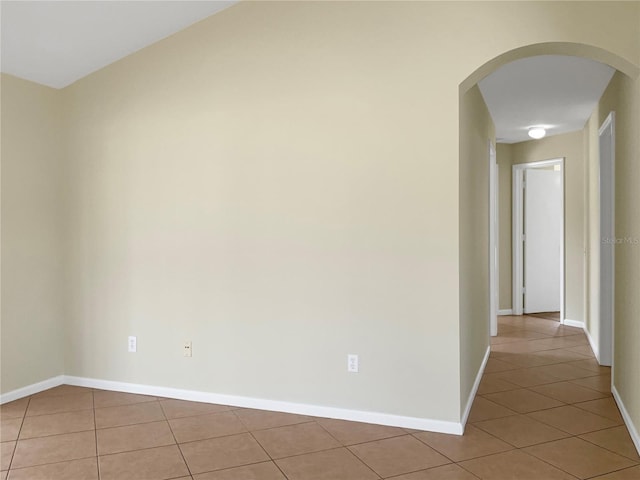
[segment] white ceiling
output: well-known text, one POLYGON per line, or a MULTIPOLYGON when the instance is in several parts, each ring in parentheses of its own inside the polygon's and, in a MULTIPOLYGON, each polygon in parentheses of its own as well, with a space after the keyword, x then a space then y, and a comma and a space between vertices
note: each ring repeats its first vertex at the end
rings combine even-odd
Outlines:
POLYGON ((2 0, 0 4, 1 26, 1 50, 0 67, 2 72, 56 88, 62 88, 89 74, 138 50, 172 34, 235 3, 239 0, 227 1, 112 1, 12 1, 2 0))
POLYGON ((531 139, 527 136, 528 126, 543 126, 548 129, 547 136, 566 133, 582 129, 616 70, 606 65, 583 58, 566 56, 544 55, 518 60, 507 64, 478 83, 495 125, 497 141, 501 143, 514 143, 531 139))

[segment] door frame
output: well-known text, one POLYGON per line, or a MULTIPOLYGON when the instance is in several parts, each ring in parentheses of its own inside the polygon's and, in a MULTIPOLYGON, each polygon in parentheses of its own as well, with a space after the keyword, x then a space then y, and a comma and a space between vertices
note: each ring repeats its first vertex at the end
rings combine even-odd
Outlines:
POLYGON ((598 130, 599 158, 599 170, 598 174, 599 196, 600 257, 599 266, 599 333, 598 360, 601 365, 613 365, 613 355, 615 304, 615 167, 615 112, 611 111, 598 130), (610 164, 606 166, 604 157, 600 154, 601 137, 608 128, 611 135, 610 164), (602 173, 608 166, 610 169, 609 178, 603 177, 602 173))
POLYGON ((497 317, 499 305, 499 244, 498 226, 499 217, 497 209, 499 204, 499 188, 497 158, 496 149, 491 140, 488 141, 489 158, 489 296, 490 336, 497 336, 498 332, 498 326, 497 317))
POLYGON ((523 250, 524 224, 524 172, 528 169, 559 165, 561 176, 561 206, 562 216, 560 238, 561 245, 560 260, 560 323, 565 325, 565 205, 565 198, 564 157, 541 161, 512 165, 512 195, 513 199, 512 218, 513 229, 512 234, 513 266, 512 305, 514 315, 523 315, 523 310, 524 254, 523 250))

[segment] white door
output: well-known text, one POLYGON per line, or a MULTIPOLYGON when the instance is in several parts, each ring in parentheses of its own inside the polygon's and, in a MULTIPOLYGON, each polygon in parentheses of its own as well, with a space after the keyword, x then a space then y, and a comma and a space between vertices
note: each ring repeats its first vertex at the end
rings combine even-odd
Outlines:
POLYGON ((560 311, 561 299, 561 247, 562 209, 561 171, 542 169, 526 169, 525 173, 524 218, 524 313, 549 312, 560 311))

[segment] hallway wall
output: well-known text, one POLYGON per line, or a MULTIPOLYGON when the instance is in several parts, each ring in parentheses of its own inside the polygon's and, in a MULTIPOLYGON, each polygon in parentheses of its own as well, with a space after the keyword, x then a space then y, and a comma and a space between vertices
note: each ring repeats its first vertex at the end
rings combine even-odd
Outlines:
POLYGON ((0 143, 2 163, 1 194, 1 351, 0 364, 1 392, 6 392, 64 374, 64 334, 65 324, 63 288, 62 284, 64 261, 64 217, 62 183, 63 159, 62 147, 64 130, 62 125, 61 92, 2 73, 0 80, 0 104, 2 135, 0 143))

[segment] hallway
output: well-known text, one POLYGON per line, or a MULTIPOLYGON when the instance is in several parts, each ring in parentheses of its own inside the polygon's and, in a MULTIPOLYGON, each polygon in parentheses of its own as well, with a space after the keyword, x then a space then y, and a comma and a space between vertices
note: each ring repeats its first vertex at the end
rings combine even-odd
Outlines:
MULTIPOLYGON (((461 466, 483 479, 541 479, 598 478, 604 480, 628 480, 640 478, 639 458, 610 391, 611 368, 599 366, 581 329, 562 325, 547 314, 531 316, 498 316, 498 336, 492 339, 492 351, 469 418, 464 438, 457 446, 463 452, 476 446, 475 456, 486 454, 493 447, 497 452, 501 441, 518 449, 461 462, 461 466)), ((437 443, 433 440, 429 444, 435 448, 437 443)))

